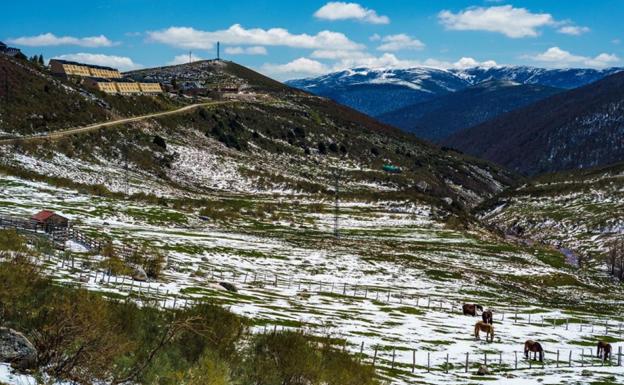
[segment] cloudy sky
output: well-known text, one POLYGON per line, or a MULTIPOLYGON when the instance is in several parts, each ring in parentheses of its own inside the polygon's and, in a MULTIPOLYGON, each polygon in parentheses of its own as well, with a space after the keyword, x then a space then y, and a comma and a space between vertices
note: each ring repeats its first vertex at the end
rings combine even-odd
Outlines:
POLYGON ((47 1, 22 0, 2 2, 3 21, 0 25, 0 40, 23 49, 27 55, 43 54, 46 59, 56 57, 117 67, 123 70, 188 62, 190 52, 194 60, 216 57, 216 42, 221 41, 223 58, 236 61, 280 80, 318 75, 351 67, 407 67, 423 65, 443 68, 521 64, 546 67, 584 67, 601 68, 624 65, 624 30, 620 27, 624 16, 624 0, 549 0, 519 1, 488 0, 474 1, 416 0, 337 2, 299 0, 295 1, 263 0, 212 1, 186 0, 93 0, 86 2, 63 0, 47 1))

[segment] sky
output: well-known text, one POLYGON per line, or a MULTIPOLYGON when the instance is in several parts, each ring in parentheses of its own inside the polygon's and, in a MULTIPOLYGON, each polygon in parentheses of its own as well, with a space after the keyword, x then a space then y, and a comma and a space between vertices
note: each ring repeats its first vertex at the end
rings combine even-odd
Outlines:
POLYGON ((92 0, 83 2, 72 0, 39 1, 38 0, 2 1, 0 8, 4 15, 0 24, 0 40, 22 49, 27 55, 42 54, 45 59, 57 58, 110 66, 125 70, 183 63, 193 60, 216 58, 216 41, 221 42, 221 57, 247 66, 279 80, 314 76, 355 67, 398 67, 430 66, 440 68, 462 68, 474 66, 525 65, 554 68, 565 67, 605 68, 624 65, 624 0, 528 0, 524 1, 482 0, 467 1, 461 0, 365 0, 354 2, 300 0, 296 1, 260 0, 217 1, 205 0, 92 0))

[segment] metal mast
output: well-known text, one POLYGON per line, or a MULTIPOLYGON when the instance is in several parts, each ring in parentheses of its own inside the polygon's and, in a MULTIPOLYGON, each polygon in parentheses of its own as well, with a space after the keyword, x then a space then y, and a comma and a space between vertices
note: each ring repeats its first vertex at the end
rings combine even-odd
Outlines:
POLYGON ((339 228, 339 188, 340 176, 339 171, 337 168, 334 172, 335 182, 334 188, 335 192, 334 218, 334 235, 337 239, 340 237, 339 228))

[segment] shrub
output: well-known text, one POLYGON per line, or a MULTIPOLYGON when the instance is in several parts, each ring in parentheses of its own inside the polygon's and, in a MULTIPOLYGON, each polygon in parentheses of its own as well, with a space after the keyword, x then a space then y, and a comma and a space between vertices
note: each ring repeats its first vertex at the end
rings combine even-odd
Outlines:
POLYGON ((25 251, 26 247, 26 238, 22 235, 18 233, 15 229, 8 229, 6 230, 0 230, 0 251, 19 251, 17 252, 25 251))

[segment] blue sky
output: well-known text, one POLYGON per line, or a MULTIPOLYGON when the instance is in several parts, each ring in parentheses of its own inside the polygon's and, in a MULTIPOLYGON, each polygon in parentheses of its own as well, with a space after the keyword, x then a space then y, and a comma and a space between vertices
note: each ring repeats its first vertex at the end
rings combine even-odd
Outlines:
POLYGON ((48 1, 22 0, 3 2, 3 21, 0 25, 0 40, 21 48, 29 55, 42 53, 45 58, 58 57, 119 67, 123 70, 156 66, 188 61, 189 50, 197 58, 212 58, 216 56, 215 41, 222 41, 222 57, 253 68, 278 79, 312 76, 351 67, 406 67, 424 65, 445 68, 521 64, 548 67, 587 67, 600 68, 624 65, 624 30, 620 27, 624 16, 624 0, 462 1, 435 1, 413 0, 382 1, 372 0, 352 2, 252 0, 223 1, 165 0, 93 0, 86 2, 64 0, 48 1))

